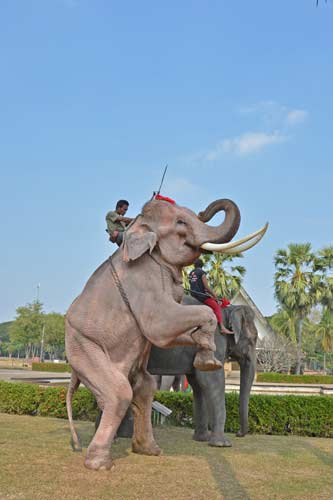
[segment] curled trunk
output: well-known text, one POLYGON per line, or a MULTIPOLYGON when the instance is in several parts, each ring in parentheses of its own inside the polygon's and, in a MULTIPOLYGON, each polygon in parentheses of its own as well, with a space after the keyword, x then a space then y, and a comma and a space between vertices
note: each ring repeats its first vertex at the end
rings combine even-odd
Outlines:
POLYGON ((209 221, 214 215, 220 211, 225 211, 225 216, 224 221, 218 226, 215 227, 205 224, 205 234, 202 235, 203 239, 203 242, 220 243, 229 242, 234 236, 238 230, 240 223, 240 212, 238 206, 232 201, 228 199, 220 199, 213 202, 203 211, 198 214, 198 218, 205 223, 209 221))

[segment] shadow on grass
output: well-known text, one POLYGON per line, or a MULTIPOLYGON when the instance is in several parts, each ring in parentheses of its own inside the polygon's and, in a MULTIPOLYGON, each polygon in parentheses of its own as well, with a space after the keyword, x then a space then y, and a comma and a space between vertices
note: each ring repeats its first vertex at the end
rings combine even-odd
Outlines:
MULTIPOLYGON (((176 428, 181 434, 176 442, 170 442, 167 437, 167 427, 154 429, 154 434, 156 434, 158 443, 160 444, 163 450, 163 454, 167 456, 184 455, 193 456, 194 449, 196 457, 203 459, 209 466, 212 475, 221 493, 224 500, 247 500, 250 498, 247 492, 237 478, 234 470, 225 454, 232 452, 232 448, 218 448, 208 446, 207 442, 197 442, 192 439, 192 435, 193 431, 189 429, 176 428), (186 430, 186 436, 183 435, 186 430)), ((171 430, 175 433, 175 426, 171 430)))
POLYGON ((317 447, 312 445, 309 443, 303 445, 303 448, 307 449, 310 453, 320 460, 323 465, 332 466, 333 466, 333 453, 331 452, 327 452, 317 447))

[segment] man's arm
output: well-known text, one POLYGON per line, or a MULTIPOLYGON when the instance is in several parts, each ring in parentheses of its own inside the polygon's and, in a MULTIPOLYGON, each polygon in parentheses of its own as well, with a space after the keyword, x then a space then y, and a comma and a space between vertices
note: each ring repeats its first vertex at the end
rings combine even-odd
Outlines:
POLYGON ((216 295, 214 291, 210 288, 207 280, 206 275, 202 275, 202 282, 205 289, 214 299, 218 300, 216 295))
POLYGON ((121 215, 118 215, 117 220, 126 223, 124 224, 128 224, 133 221, 133 218, 126 217, 121 215))

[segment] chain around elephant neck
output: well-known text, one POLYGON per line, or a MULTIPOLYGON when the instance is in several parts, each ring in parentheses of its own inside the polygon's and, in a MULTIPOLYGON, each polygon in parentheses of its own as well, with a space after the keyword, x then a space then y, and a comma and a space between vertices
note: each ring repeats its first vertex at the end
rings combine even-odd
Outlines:
POLYGON ((163 271, 165 270, 166 271, 168 275, 170 275, 173 282, 178 285, 182 285, 182 280, 177 278, 174 273, 173 270, 163 263, 160 262, 154 255, 150 254, 149 255, 160 268, 161 273, 162 285, 164 291, 165 289, 165 282, 164 275, 163 271))
POLYGON ((124 302, 128 308, 134 319, 141 334, 145 337, 144 332, 137 317, 136 316, 130 304, 128 297, 124 288, 121 282, 118 274, 116 270, 112 261, 112 257, 109 257, 110 268, 112 277, 117 288, 124 302))

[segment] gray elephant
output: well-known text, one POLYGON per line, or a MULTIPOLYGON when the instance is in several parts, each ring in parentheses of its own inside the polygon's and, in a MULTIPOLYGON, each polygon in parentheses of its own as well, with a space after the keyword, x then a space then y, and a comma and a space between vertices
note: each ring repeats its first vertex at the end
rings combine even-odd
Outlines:
MULTIPOLYGON (((194 422, 195 430, 193 438, 199 441, 208 441, 211 446, 231 446, 230 441, 224 436, 224 429, 226 416, 225 399, 225 377, 224 370, 207 373, 197 370, 193 365, 196 348, 187 347, 179 347, 171 349, 161 349, 153 346, 151 352, 148 364, 148 371, 155 375, 176 375, 185 374, 193 390, 194 422)), ((256 353, 257 331, 254 321, 254 314, 251 308, 247 306, 231 306, 223 309, 223 318, 226 326, 233 331, 235 335, 222 335, 216 329, 215 337, 216 351, 215 355, 222 363, 228 359, 238 361, 240 368, 240 404, 239 408, 240 428, 236 435, 240 437, 245 436, 248 431, 248 411, 249 397, 255 374, 256 366, 256 353)), ((194 305, 198 302, 190 297, 184 297, 183 302, 189 305, 194 305)))
POLYGON ((181 272, 183 267, 192 263, 205 250, 238 253, 256 244, 265 232, 265 228, 237 242, 229 242, 238 230, 240 219, 238 207, 231 200, 219 200, 210 205, 205 212, 198 216, 190 210, 167 201, 153 199, 145 204, 141 213, 126 230, 121 248, 98 268, 88 281, 83 291, 70 307, 66 315, 66 353, 72 369, 72 376, 67 395, 67 408, 74 450, 81 447, 72 421, 72 395, 81 382, 92 391, 103 414, 98 428, 88 448, 84 465, 92 470, 112 468, 111 444, 119 426, 131 403, 134 415, 134 430, 131 449, 138 454, 158 455, 161 451, 153 437, 150 414, 155 386, 153 378, 146 369, 152 344, 164 348, 187 345, 195 347, 194 366, 202 370, 219 370, 223 365, 215 356, 214 334, 216 327, 216 317, 210 308, 197 305, 187 307, 181 304, 183 293, 181 272), (211 227, 204 222, 220 210, 225 210, 225 219, 218 227, 211 227))
MULTIPOLYGON (((163 349, 153 346, 151 352, 148 364, 148 371, 157 377, 166 375, 167 384, 158 388, 164 390, 169 389, 175 377, 186 374, 188 380, 193 390, 194 432, 193 439, 200 441, 208 441, 209 445, 222 447, 232 445, 224 434, 226 414, 225 401, 225 377, 224 370, 212 372, 204 372, 196 369, 193 365, 196 349, 191 347, 180 347, 169 349, 163 349)), ((256 369, 256 353, 257 331, 254 321, 254 314, 251 308, 247 306, 231 306, 223 309, 223 318, 227 327, 233 330, 234 335, 220 335, 218 328, 215 333, 216 356, 222 363, 227 359, 238 361, 240 366, 240 404, 239 408, 240 428, 236 435, 240 437, 245 436, 248 431, 248 411, 249 397, 256 369)), ((119 431, 119 437, 130 437, 132 432, 131 416, 129 412, 119 431)), ((193 306, 199 303, 191 297, 185 296, 182 303, 193 306)))

